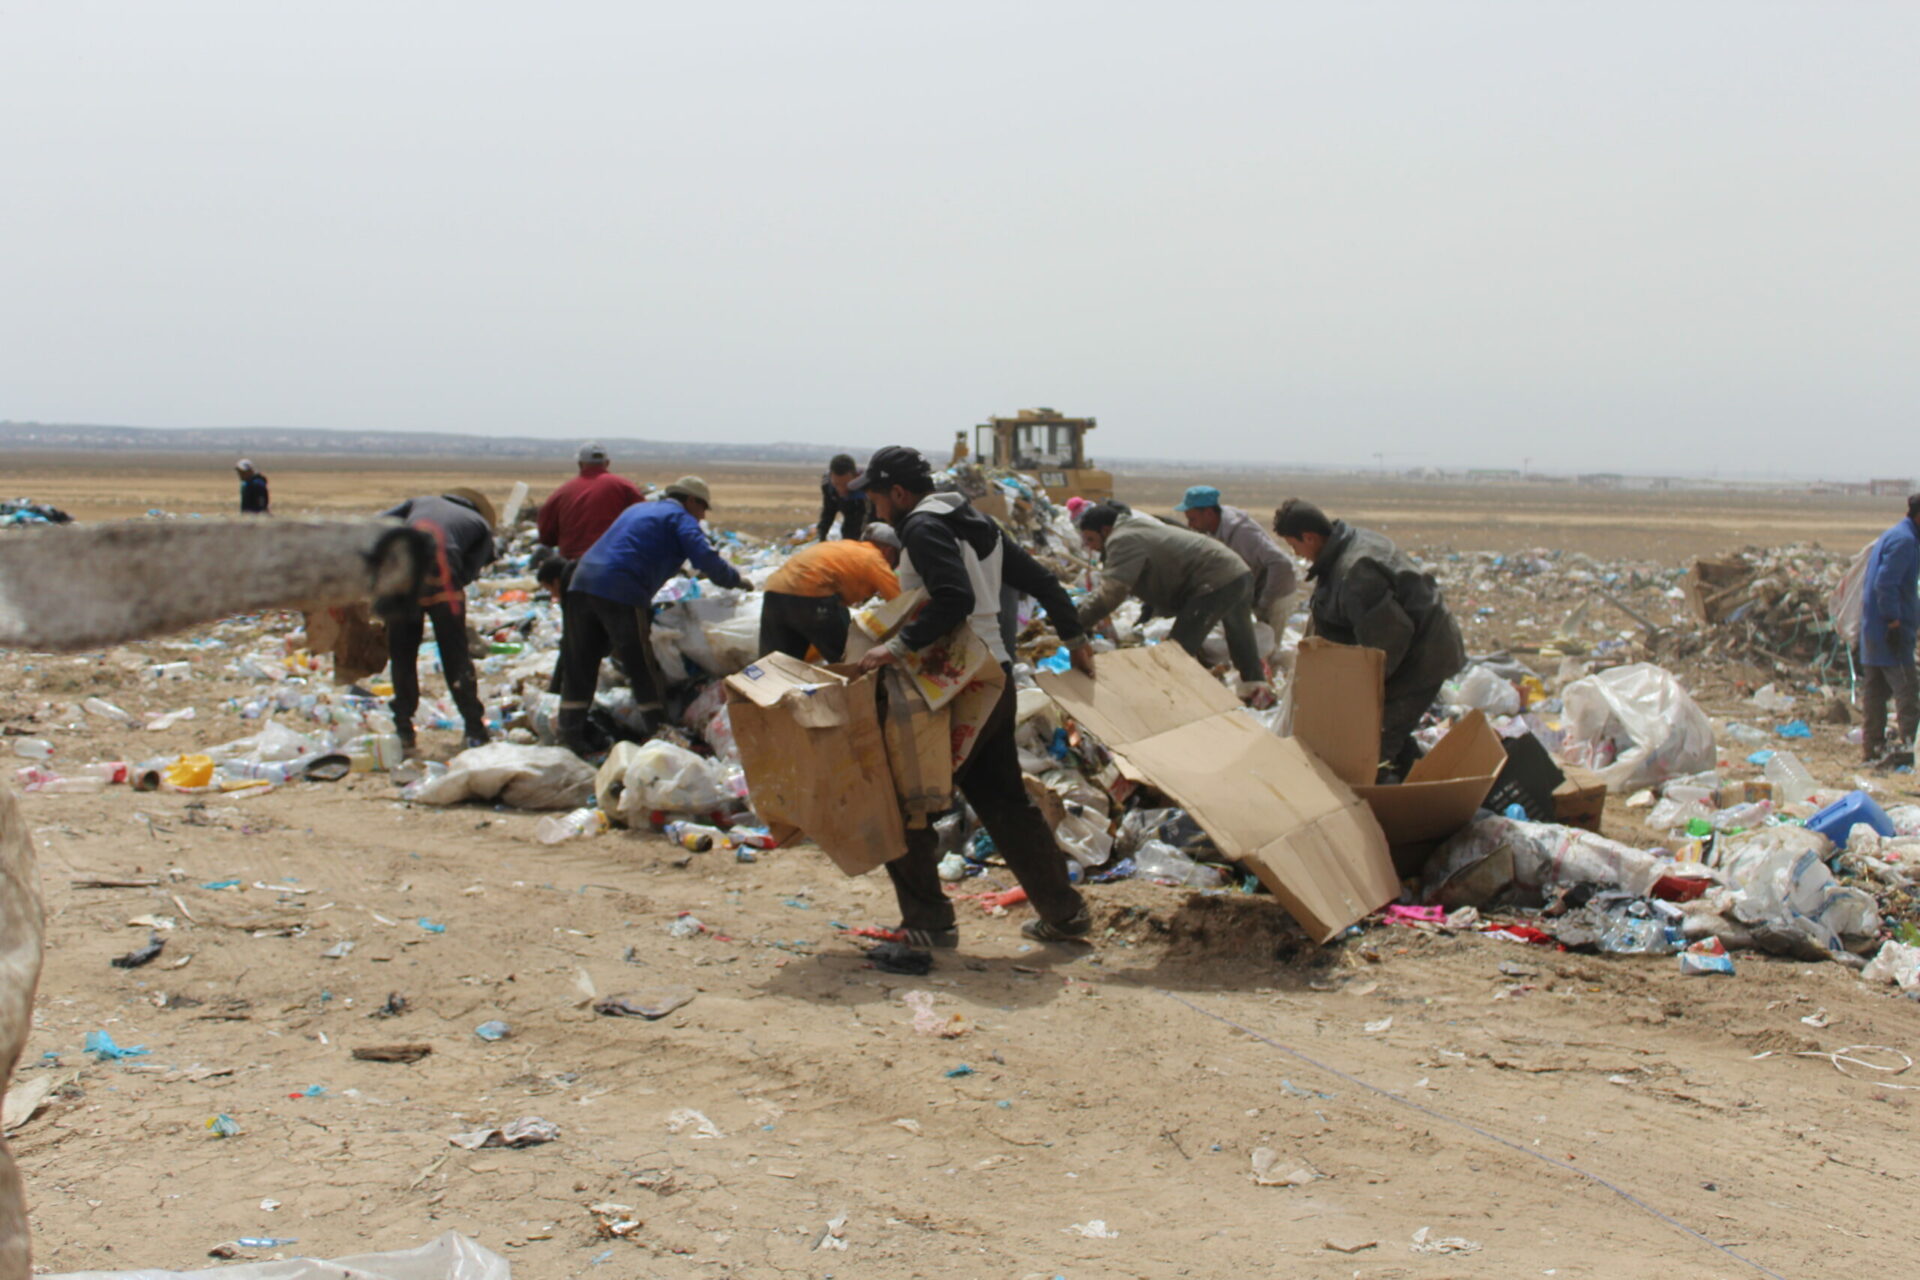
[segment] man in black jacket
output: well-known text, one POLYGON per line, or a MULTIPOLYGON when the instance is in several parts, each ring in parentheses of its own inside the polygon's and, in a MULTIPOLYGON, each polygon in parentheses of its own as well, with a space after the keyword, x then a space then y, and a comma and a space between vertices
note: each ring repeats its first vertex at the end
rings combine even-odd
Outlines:
POLYGON ((866 495, 859 489, 861 478, 854 459, 848 454, 836 454, 830 461, 829 470, 821 478, 822 507, 817 527, 817 541, 826 541, 836 519, 842 520, 841 535, 843 539, 860 539, 867 512, 866 495))
POLYGON ((403 749, 410 754, 417 745, 412 719, 419 702, 417 659, 427 620, 431 622, 449 692, 464 721, 466 747, 484 746, 490 739, 468 642, 465 621, 465 589, 496 556, 493 504, 475 490, 462 488, 443 495, 411 498, 383 513, 430 534, 438 553, 422 587, 421 612, 406 620, 387 623, 394 695, 390 705, 403 749))
MULTIPOLYGON (((1002 582, 1038 599, 1078 668, 1091 674, 1091 654, 1069 598, 1058 580, 957 493, 934 493, 930 465, 916 449, 889 446, 872 455, 861 483, 878 519, 892 523, 904 546, 898 572, 903 589, 925 588, 928 601, 893 639, 868 651, 859 664, 862 671, 877 670, 968 625, 1006 670, 1010 663, 999 625, 1002 582)), ((1066 858, 1024 786, 1014 739, 1015 689, 1008 678, 971 751, 954 776, 956 785, 979 816, 1039 917, 1022 925, 1023 935, 1045 943, 1084 938, 1092 924, 1085 902, 1068 879, 1066 858)), ((951 948, 958 944, 954 910, 937 874, 937 837, 930 826, 907 832, 906 853, 886 864, 902 911, 901 930, 911 946, 951 948)))
POLYGON ((1337 643, 1378 648, 1385 653, 1385 689, 1380 752, 1383 779, 1402 777, 1421 754, 1411 735, 1445 683, 1467 663, 1461 633, 1444 604, 1438 584, 1382 534, 1329 519, 1317 506, 1295 497, 1276 511, 1274 530, 1298 557, 1312 566, 1306 578, 1314 585, 1310 605, 1313 633, 1337 643))

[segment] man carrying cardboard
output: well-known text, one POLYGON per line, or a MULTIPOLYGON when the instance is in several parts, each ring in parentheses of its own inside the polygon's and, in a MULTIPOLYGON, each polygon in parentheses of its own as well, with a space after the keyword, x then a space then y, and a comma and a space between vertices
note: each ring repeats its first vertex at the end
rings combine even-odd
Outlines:
POLYGON ((1174 511, 1184 515, 1188 529, 1215 539, 1232 549, 1253 573, 1254 615, 1272 628, 1277 646, 1299 597, 1297 573, 1291 556, 1244 510, 1223 504, 1220 489, 1209 485, 1190 486, 1174 511))
POLYGON ((1107 617, 1130 593, 1140 598, 1147 615, 1172 614, 1175 620, 1168 638, 1204 664, 1202 645, 1216 623, 1223 626, 1230 656, 1242 680, 1241 697, 1271 696, 1252 623, 1252 572, 1234 551, 1212 538, 1131 512, 1124 504, 1108 501, 1084 509, 1078 522, 1084 544, 1103 559, 1100 582, 1079 608, 1079 624, 1088 629, 1107 617))
MULTIPOLYGON (((925 588, 928 602, 894 638, 869 650, 859 662, 861 672, 873 671, 942 640, 959 627, 968 627, 1005 670, 1010 664, 998 618, 1003 582, 1039 600, 1077 667, 1091 675, 1092 657, 1063 586, 1044 568, 957 493, 935 493, 929 463, 916 449, 894 446, 874 453, 860 482, 878 519, 892 524, 904 545, 898 572, 903 589, 925 588)), ((1091 929, 1090 912, 1068 879, 1066 858, 1024 786, 1014 739, 1015 690, 1008 678, 971 751, 955 773, 956 785, 982 821, 1039 917, 1022 925, 1023 936, 1045 943, 1082 939, 1091 929)), ((886 864, 902 911, 901 931, 910 946, 950 948, 959 944, 954 909, 937 874, 937 836, 930 825, 907 831, 905 854, 886 864)))
POLYGON ((850 608, 876 596, 893 601, 901 592, 895 570, 902 552, 899 537, 890 525, 877 523, 867 525, 858 539, 813 543, 794 552, 764 584, 758 648, 762 654, 780 652, 803 660, 810 646, 828 663, 839 663, 844 655, 850 624, 850 608))
POLYGON ((1422 753, 1411 735, 1445 683, 1465 666, 1466 656, 1460 630, 1446 608, 1438 584, 1382 534, 1330 520, 1316 505, 1294 497, 1277 509, 1273 530, 1310 568, 1307 577, 1314 585, 1310 606, 1312 631, 1326 640, 1384 651, 1384 703, 1380 744, 1381 782, 1402 779, 1422 753))

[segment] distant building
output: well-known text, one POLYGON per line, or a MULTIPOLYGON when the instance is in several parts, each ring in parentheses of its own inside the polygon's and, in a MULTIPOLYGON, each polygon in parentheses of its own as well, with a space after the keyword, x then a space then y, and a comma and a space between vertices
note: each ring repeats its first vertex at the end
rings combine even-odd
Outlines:
POLYGON ((1522 478, 1522 473, 1517 469, 1470 469, 1466 474, 1467 480, 1475 482, 1485 482, 1517 480, 1522 478))
POLYGON ((1871 496, 1905 497, 1913 492, 1913 482, 1908 478, 1895 479, 1873 479, 1868 482, 1868 491, 1871 496))
POLYGON ((1621 489, 1625 482, 1625 477, 1618 473, 1594 473, 1577 476, 1577 483, 1584 487, 1602 489, 1621 489))

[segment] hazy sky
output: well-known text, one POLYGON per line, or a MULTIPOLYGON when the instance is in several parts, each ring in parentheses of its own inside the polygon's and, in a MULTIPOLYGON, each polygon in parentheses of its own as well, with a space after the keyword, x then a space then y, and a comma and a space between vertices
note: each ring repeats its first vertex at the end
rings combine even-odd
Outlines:
POLYGON ((673 439, 903 441, 944 448, 955 428, 1038 403, 1100 418, 1097 453, 1285 462, 1571 466, 1912 472, 1920 379, 1920 4, 1719 2, 1095 3, 416 3, 10 0, 0 18, 0 418, 164 425, 272 424, 673 439))

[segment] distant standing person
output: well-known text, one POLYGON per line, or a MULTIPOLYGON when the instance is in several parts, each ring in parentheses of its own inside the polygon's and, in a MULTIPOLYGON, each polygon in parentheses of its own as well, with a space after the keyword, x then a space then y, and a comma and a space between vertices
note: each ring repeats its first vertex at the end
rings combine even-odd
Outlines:
POLYGON ((1385 694, 1380 743, 1381 777, 1403 778, 1422 753, 1411 735, 1445 683, 1465 666, 1466 656, 1460 630, 1445 605, 1438 583, 1381 533, 1330 520, 1316 505, 1294 497, 1276 511, 1274 531, 1310 568, 1307 579, 1314 584, 1310 605, 1313 632, 1333 642, 1375 648, 1385 652, 1385 694))
POLYGON ((1920 720, 1920 694, 1916 688, 1916 632, 1920 630, 1920 598, 1915 581, 1920 575, 1920 493, 1908 498, 1907 516, 1882 534, 1871 551, 1862 583, 1860 645, 1864 676, 1860 691, 1863 714, 1863 753, 1866 763, 1910 763, 1920 720), (1888 699, 1893 702, 1898 738, 1891 750, 1885 744, 1888 699))
POLYGON ((688 475, 666 486, 663 500, 629 506, 575 566, 563 603, 565 669, 558 727, 561 744, 581 755, 589 750, 586 731, 602 659, 610 653, 624 669, 634 693, 636 707, 650 728, 658 724, 665 706, 651 646, 651 605, 661 586, 688 562, 720 587, 743 586, 743 577, 715 549, 700 524, 710 508, 710 490, 703 479, 688 475))
POLYGON ((859 539, 817 543, 796 550, 764 584, 758 648, 762 654, 777 652, 803 659, 811 646, 829 663, 842 661, 851 623, 850 609, 876 595, 892 601, 901 591, 895 571, 901 555, 901 541, 890 524, 868 523, 859 539))
POLYGON ((835 455, 821 481, 822 505, 817 531, 819 541, 827 541, 836 518, 842 520, 841 535, 843 539, 858 540, 867 515, 867 496, 853 489, 862 476, 853 458, 845 453, 835 455))
POLYGON ((1103 620, 1131 595, 1137 596, 1148 614, 1172 615, 1174 622, 1168 638, 1202 662, 1202 645, 1216 623, 1222 625, 1230 656, 1241 678, 1241 696, 1262 699, 1271 692, 1252 626, 1252 573, 1233 551, 1212 539, 1148 516, 1137 515, 1122 504, 1108 501, 1083 509, 1078 523, 1085 547, 1101 556, 1100 581, 1079 607, 1079 624, 1088 630, 1103 620))
POLYGON ((1207 485, 1191 486, 1174 512, 1184 515, 1189 529, 1218 540, 1234 551, 1253 573, 1254 616, 1269 623, 1277 645, 1298 599, 1297 573, 1292 557, 1244 510, 1223 504, 1219 488, 1207 485))
POLYGON ((267 478, 255 466, 250 460, 242 459, 237 462, 235 467, 240 483, 240 510, 242 514, 270 514, 270 498, 267 478))
POLYGON ((490 739, 468 642, 465 620, 465 589, 497 555, 493 533, 496 517, 492 503, 475 490, 460 488, 442 495, 411 498, 382 514, 402 520, 434 537, 437 554, 422 588, 421 613, 405 621, 387 623, 394 696, 390 704, 403 749, 411 753, 417 744, 412 719, 420 701, 416 658, 430 620, 449 692, 464 721, 466 747, 484 746, 490 739))
POLYGON ((574 562, 586 553, 626 508, 644 501, 644 496, 634 484, 610 471, 610 456, 599 443, 582 443, 577 452, 577 475, 559 486, 542 504, 536 520, 538 543, 556 549, 563 559, 574 562))

